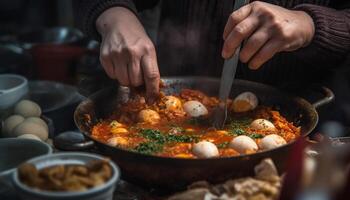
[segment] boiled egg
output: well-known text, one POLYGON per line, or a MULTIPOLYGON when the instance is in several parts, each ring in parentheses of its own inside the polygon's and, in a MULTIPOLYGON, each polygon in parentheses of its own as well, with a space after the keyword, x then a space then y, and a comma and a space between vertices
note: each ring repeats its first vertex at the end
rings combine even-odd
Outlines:
POLYGON ((30 118, 26 118, 25 121, 33 122, 41 125, 42 126, 48 131, 48 126, 46 122, 40 118, 36 117, 28 117, 30 118))
POLYGON ((163 99, 163 101, 165 104, 167 110, 175 111, 180 110, 182 110, 182 104, 179 98, 178 98, 174 96, 165 96, 163 99))
POLYGON ((111 129, 111 133, 116 134, 124 134, 128 133, 128 130, 126 128, 118 127, 112 127, 111 129))
POLYGON ((188 101, 184 103, 183 108, 187 115, 191 116, 192 117, 197 117, 209 114, 207 109, 201 102, 192 100, 194 101, 188 101))
POLYGON ((268 120, 264 119, 257 119, 252 122, 251 121, 250 128, 257 130, 276 131, 276 129, 273 123, 268 120))
POLYGON ((16 104, 16 105, 14 109, 14 113, 20 115, 24 117, 40 117, 41 113, 41 109, 39 105, 32 101, 28 100, 23 100, 16 104))
POLYGON ((26 134, 32 134, 37 136, 43 141, 47 140, 48 138, 48 131, 42 126, 41 125, 34 122, 26 121, 25 119, 25 121, 16 126, 13 130, 11 134, 12 135, 16 137, 26 134))
POLYGON ((19 115, 13 115, 9 117, 4 121, 3 127, 2 130, 3 128, 3 133, 5 137, 11 137, 11 133, 14 128, 19 124, 23 122, 25 120, 24 117, 23 117, 19 115))
POLYGON ((160 118, 159 113, 151 109, 143 109, 145 110, 141 110, 138 115, 139 122, 142 122, 151 124, 155 124, 159 122, 160 118))
POLYGON ((219 152, 218 149, 215 144, 212 143, 207 141, 202 141, 193 145, 192 152, 193 154, 199 158, 208 158, 215 157, 219 156, 219 152))
POLYGON ((113 137, 108 140, 107 143, 112 146, 127 146, 128 144, 128 140, 126 138, 117 136, 118 137, 113 137))
POLYGON ((258 103, 258 99, 257 99, 256 95, 251 92, 244 92, 240 94, 233 100, 232 105, 232 110, 235 112, 246 112, 252 110, 253 110, 257 107, 258 103))
POLYGON ((24 134, 17 137, 18 138, 27 139, 31 139, 39 141, 41 141, 41 140, 38 136, 31 134, 24 134))
POLYGON ((278 135, 274 134, 270 134, 261 139, 260 144, 259 142, 259 147, 263 150, 267 150, 276 148, 287 143, 284 138, 278 135))
POLYGON ((235 150, 241 154, 245 154, 249 152, 254 152, 258 150, 258 146, 257 145, 253 139, 247 136, 242 135, 234 138, 232 140, 229 144, 229 147, 235 150))

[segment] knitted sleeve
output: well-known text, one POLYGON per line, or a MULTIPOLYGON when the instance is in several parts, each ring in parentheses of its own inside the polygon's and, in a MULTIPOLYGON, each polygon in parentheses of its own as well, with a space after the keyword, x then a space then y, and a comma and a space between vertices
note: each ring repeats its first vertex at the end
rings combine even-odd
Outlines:
POLYGON ((293 9, 297 10, 301 10, 309 14, 313 20, 315 25, 315 34, 311 43, 306 47, 300 50, 299 53, 304 56, 306 60, 315 64, 323 66, 328 66, 337 64, 345 58, 350 52, 350 9, 336 10, 331 8, 325 7, 309 4, 300 4, 293 9))

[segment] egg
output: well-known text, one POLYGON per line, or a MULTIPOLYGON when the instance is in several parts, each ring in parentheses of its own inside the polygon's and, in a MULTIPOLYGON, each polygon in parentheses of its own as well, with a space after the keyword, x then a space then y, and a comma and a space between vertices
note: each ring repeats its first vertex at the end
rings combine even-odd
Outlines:
POLYGON ((112 127, 111 129, 111 133, 116 134, 124 134, 128 133, 128 130, 126 128, 118 127, 112 127))
POLYGON ((247 136, 242 135, 234 138, 232 140, 229 144, 229 147, 235 150, 241 154, 245 154, 248 152, 254 152, 258 150, 258 146, 257 145, 253 139, 247 136))
POLYGON ((18 136, 26 134, 32 134, 37 136, 43 141, 45 141, 48 137, 48 131, 42 126, 34 122, 26 121, 24 121, 15 127, 12 132, 12 135, 17 137, 18 136))
POLYGON ((202 141, 193 145, 192 152, 193 154, 199 158, 208 158, 215 157, 219 156, 219 152, 218 149, 215 144, 212 143, 207 141, 202 141))
POLYGON ((143 109, 145 110, 141 110, 138 115, 139 122, 142 122, 151 124, 155 124, 159 122, 160 118, 159 114, 155 111, 150 109, 143 109))
POLYGON ((235 112, 246 112, 252 110, 253 110, 257 107, 258 103, 258 99, 257 99, 256 95, 251 92, 244 92, 240 94, 233 100, 232 105, 232 110, 235 112))
POLYGON ((201 102, 197 101, 188 101, 184 103, 183 108, 187 115, 191 116, 192 117, 197 117, 209 114, 207 109, 201 102))
POLYGON ((272 131, 272 132, 277 130, 276 129, 273 123, 268 120, 264 119, 257 119, 252 122, 251 121, 250 128, 257 130, 261 130, 272 131))
POLYGON ((124 124, 117 122, 119 121, 113 120, 110 124, 110 125, 112 128, 116 128, 125 127, 125 125, 122 125, 124 124))
POLYGON ((274 134, 270 134, 261 139, 260 144, 259 142, 259 147, 263 150, 267 150, 276 148, 287 143, 284 138, 278 135, 274 134))
POLYGON ((49 130, 48 127, 47 123, 43 120, 41 118, 35 117, 28 117, 30 118, 26 118, 25 121, 33 122, 39 124, 44 127, 47 131, 49 130))
POLYGON ((34 102, 33 102, 29 100, 23 100, 16 104, 16 105, 14 109, 14 113, 20 115, 24 117, 40 117, 41 113, 41 109, 39 105, 34 102))
POLYGON ((165 96, 163 99, 163 101, 165 104, 167 110, 175 111, 180 110, 182 110, 182 104, 179 98, 178 98, 174 96, 165 96))
POLYGON ((24 134, 17 137, 18 138, 27 139, 31 139, 41 141, 41 140, 38 136, 31 134, 24 134))
POLYGON ((107 143, 112 146, 127 146, 128 144, 128 140, 126 138, 122 137, 118 137, 120 136, 116 137, 113 137, 108 140, 107 143))
POLYGON ((24 117, 23 117, 19 115, 13 115, 9 117, 4 121, 3 128, 3 133, 5 137, 11 137, 11 133, 14 128, 19 124, 23 122, 25 120, 24 117))

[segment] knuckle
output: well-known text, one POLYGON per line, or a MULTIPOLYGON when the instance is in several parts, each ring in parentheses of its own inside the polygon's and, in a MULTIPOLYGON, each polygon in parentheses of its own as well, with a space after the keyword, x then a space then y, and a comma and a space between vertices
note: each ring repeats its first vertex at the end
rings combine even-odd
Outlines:
POLYGON ((264 4, 260 1, 254 1, 251 3, 249 4, 251 5, 253 9, 258 10, 264 7, 261 5, 264 4))
POLYGON ((127 47, 127 49, 126 50, 131 57, 136 57, 138 54, 138 46, 134 45, 127 47))
POLYGON ((145 45, 145 49, 147 53, 153 53, 155 50, 155 48, 153 44, 151 43, 153 42, 147 42, 145 45))
POLYGON ((235 36, 239 37, 243 37, 246 29, 244 26, 237 25, 239 26, 237 26, 233 29, 233 33, 234 31, 235 36))
POLYGON ((160 78, 159 73, 156 71, 154 70, 152 71, 146 75, 146 78, 151 81, 158 81, 160 78))

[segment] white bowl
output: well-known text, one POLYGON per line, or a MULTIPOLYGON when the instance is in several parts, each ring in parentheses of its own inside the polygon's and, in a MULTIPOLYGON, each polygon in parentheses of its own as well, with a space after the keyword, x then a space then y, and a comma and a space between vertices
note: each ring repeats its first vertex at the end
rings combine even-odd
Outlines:
MULTIPOLYGON (((13 183, 18 194, 22 200, 73 200, 77 199, 82 200, 112 200, 117 181, 119 180, 120 174, 119 168, 111 161, 109 161, 113 174, 111 178, 104 184, 90 189, 86 191, 76 192, 65 192, 47 191, 30 188, 30 187, 25 185, 19 180, 17 170, 13 175, 13 183)), ((37 157, 32 159, 27 162, 35 165, 37 169, 41 169, 47 167, 57 165, 70 165, 85 164, 92 160, 101 160, 106 158, 95 154, 74 152, 70 153, 59 153, 37 157)))
POLYGON ((9 108, 15 104, 25 96, 28 92, 28 82, 26 78, 22 76, 13 74, 0 74, 0 110, 4 110, 9 108))

